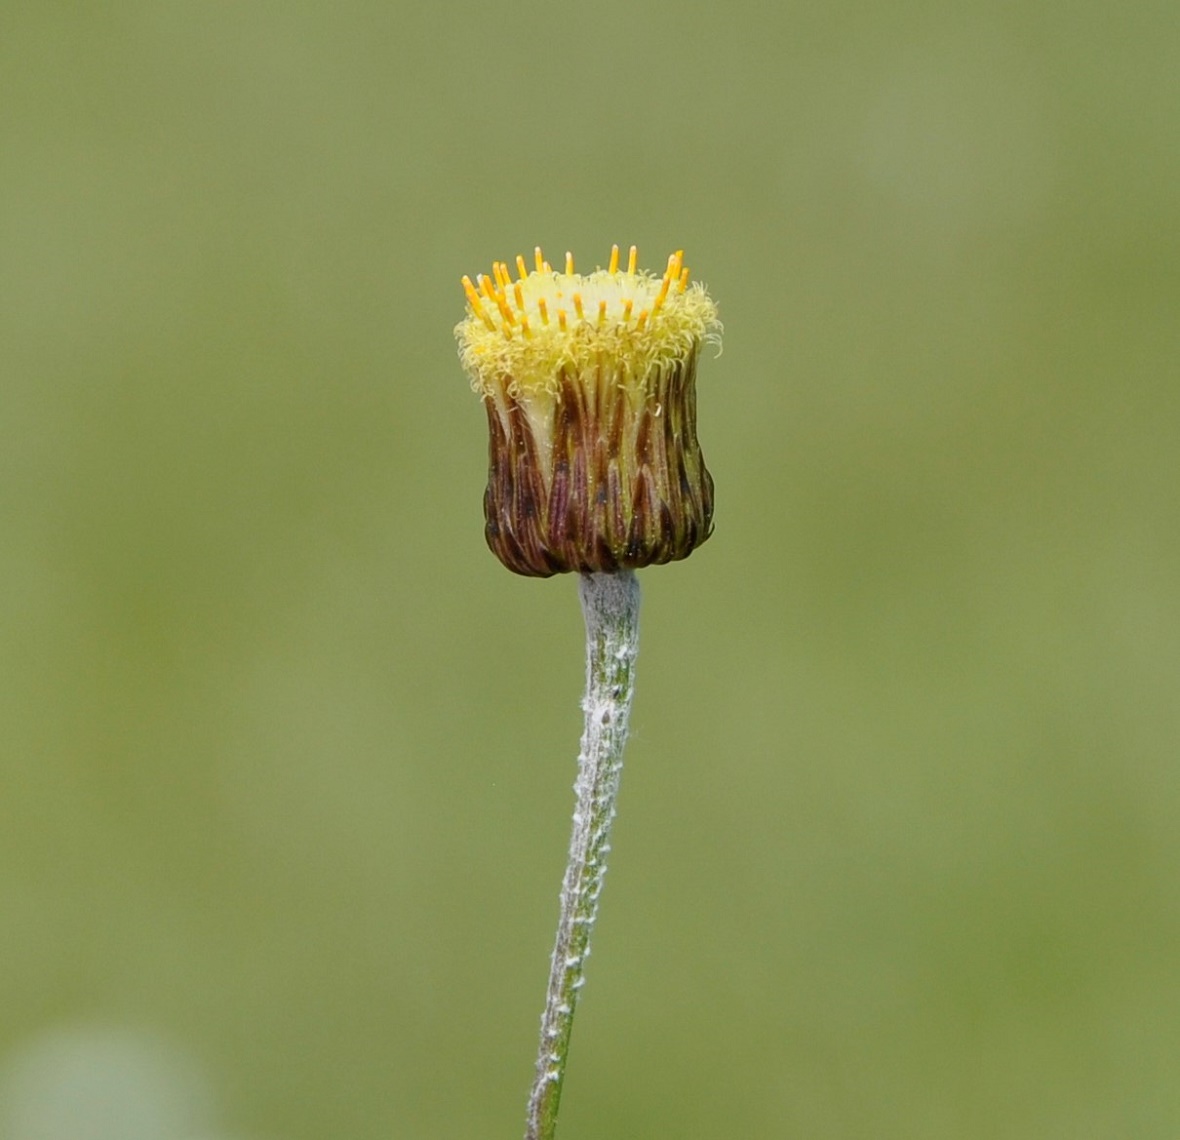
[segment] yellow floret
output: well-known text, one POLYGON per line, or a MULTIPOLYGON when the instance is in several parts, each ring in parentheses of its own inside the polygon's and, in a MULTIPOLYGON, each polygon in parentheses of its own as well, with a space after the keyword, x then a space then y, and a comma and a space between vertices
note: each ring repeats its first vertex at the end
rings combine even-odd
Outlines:
POLYGON ((720 328, 715 305, 702 285, 689 283, 682 250, 672 255, 662 276, 636 270, 637 252, 632 245, 626 272, 619 270, 618 246, 613 247, 609 267, 586 275, 574 273, 572 254, 566 254, 566 273, 555 272, 537 247, 534 271, 527 272, 523 256, 515 257, 518 278, 514 283, 507 263, 495 262, 491 277, 462 278, 468 302, 467 316, 456 328, 461 360, 475 390, 488 397, 506 393, 514 398, 555 393, 562 372, 582 373, 592 367, 624 384, 642 382, 653 368, 688 358, 704 341, 717 339, 720 328))

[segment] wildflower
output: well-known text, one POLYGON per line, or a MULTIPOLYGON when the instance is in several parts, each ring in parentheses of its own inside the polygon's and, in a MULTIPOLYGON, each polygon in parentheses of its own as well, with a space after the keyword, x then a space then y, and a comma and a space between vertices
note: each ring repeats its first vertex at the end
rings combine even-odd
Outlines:
POLYGON ((717 308, 702 285, 691 283, 680 251, 670 257, 662 277, 636 269, 636 248, 632 245, 626 271, 619 269, 619 249, 614 246, 608 268, 580 276, 567 253, 564 272, 554 271, 537 247, 532 270, 519 255, 513 268, 496 261, 490 277, 462 278, 469 308, 456 330, 462 364, 485 404, 490 428, 489 477, 484 501, 487 543, 508 569, 524 575, 545 577, 561 572, 614 572, 684 558, 712 532, 713 486, 696 435, 696 369, 703 343, 718 340, 717 308))

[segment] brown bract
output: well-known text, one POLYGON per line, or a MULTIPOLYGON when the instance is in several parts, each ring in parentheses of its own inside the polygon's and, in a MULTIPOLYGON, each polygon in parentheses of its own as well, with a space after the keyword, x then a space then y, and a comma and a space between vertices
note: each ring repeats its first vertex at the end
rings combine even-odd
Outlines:
POLYGON ((509 396, 486 401, 490 432, 488 484, 484 499, 487 544, 508 568, 520 574, 545 577, 560 572, 606 572, 683 559, 712 532, 713 486, 696 436, 696 356, 651 371, 639 387, 574 373, 560 375, 549 440, 538 438, 520 401, 509 396))

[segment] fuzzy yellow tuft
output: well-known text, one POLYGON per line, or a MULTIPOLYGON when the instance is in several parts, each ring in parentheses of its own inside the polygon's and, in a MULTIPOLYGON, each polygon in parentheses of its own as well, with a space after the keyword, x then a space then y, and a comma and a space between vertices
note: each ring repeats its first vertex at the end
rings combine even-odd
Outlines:
POLYGON ((651 371, 695 354, 703 341, 716 339, 720 329, 715 305, 702 285, 689 283, 682 250, 670 256, 663 277, 636 268, 636 249, 632 245, 626 270, 620 270, 618 246, 612 248, 609 266, 586 275, 575 273, 572 254, 565 254, 565 272, 555 272, 537 247, 531 272, 520 255, 515 260, 516 280, 507 263, 494 262, 492 277, 462 278, 468 302, 467 316, 456 328, 461 360, 474 389, 486 397, 508 395, 517 399, 556 394, 562 373, 581 374, 592 368, 625 384, 641 384, 651 371))

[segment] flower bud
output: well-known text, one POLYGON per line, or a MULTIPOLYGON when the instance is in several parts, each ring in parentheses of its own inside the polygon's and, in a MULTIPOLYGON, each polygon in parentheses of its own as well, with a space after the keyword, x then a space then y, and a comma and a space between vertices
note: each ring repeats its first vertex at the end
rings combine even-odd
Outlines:
POLYGON ((532 271, 518 255, 515 281, 507 263, 494 263, 492 277, 462 278, 468 301, 467 317, 456 327, 462 363, 485 403, 490 431, 488 484, 484 499, 487 543, 507 568, 523 575, 545 577, 561 572, 610 572, 684 558, 712 532, 713 482, 705 466, 696 432, 696 369, 704 341, 718 342, 716 307, 701 284, 690 284, 680 251, 672 256, 662 277, 636 270, 636 249, 632 246, 627 271, 619 270, 617 245, 607 268, 584 276, 574 272, 572 255, 566 254, 565 273, 554 271, 537 248, 532 271))

